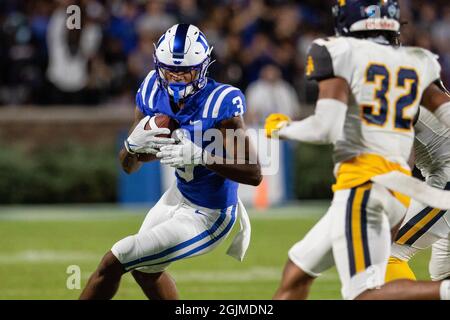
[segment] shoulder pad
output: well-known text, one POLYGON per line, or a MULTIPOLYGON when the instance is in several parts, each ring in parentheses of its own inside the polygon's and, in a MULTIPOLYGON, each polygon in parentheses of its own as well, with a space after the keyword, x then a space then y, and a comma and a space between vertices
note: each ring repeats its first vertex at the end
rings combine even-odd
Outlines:
POLYGON ((153 112, 152 111, 154 103, 154 97, 158 87, 158 82, 156 78, 156 74, 155 70, 151 70, 148 74, 141 84, 141 85, 136 94, 135 101, 136 105, 143 114, 148 115, 153 112))
POLYGON ((306 75, 309 80, 315 80, 319 81, 340 76, 350 82, 351 68, 351 46, 345 38, 337 37, 333 37, 331 38, 317 39, 312 44, 308 52, 306 64, 306 75))
POLYGON ((335 77, 334 72, 331 56, 326 46, 322 46, 317 44, 318 43, 313 43, 310 48, 307 56, 306 67, 306 75, 309 80, 316 80, 318 81, 326 79, 335 77))
POLYGON ((423 61, 423 65, 426 66, 426 75, 427 81, 425 82, 429 85, 436 82, 436 81, 440 81, 442 68, 439 62, 439 56, 424 48, 414 47, 413 52, 423 61))

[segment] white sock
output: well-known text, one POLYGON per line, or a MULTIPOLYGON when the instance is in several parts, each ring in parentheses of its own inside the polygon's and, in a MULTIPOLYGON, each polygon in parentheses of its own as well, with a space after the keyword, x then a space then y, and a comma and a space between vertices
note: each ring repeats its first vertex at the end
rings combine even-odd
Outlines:
POLYGON ((445 280, 441 282, 440 291, 440 299, 443 300, 450 300, 450 280, 445 280))

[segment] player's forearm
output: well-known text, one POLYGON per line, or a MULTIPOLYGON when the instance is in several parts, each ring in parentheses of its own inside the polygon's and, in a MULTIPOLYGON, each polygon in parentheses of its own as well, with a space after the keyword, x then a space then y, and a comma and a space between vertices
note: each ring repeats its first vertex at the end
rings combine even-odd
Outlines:
POLYGON ((314 116, 312 116, 300 121, 292 122, 290 125, 280 130, 279 137, 283 139, 293 140, 303 142, 314 144, 330 144, 334 142, 333 137, 332 131, 330 127, 323 126, 321 122, 314 116))
POLYGON ((331 99, 322 99, 318 101, 315 114, 301 121, 293 122, 279 131, 279 138, 294 140, 316 144, 327 144, 334 143, 341 134, 345 119, 347 109, 347 105, 337 100, 331 99))
POLYGON ((119 154, 119 159, 123 170, 128 174, 130 174, 138 170, 142 164, 142 163, 138 161, 138 159, 137 154, 132 154, 128 153, 126 149, 124 148, 123 147, 119 154))
POLYGON ((214 163, 210 164, 207 164, 206 167, 224 177, 239 183, 241 183, 255 186, 259 185, 262 180, 262 176, 261 169, 259 163, 253 164, 239 164, 214 163))

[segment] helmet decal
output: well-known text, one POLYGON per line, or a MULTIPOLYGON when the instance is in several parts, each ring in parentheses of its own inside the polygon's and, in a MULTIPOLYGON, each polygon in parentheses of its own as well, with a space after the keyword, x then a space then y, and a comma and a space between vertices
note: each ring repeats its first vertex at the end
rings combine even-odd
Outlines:
POLYGON ((205 35, 201 32, 200 31, 197 39, 196 42, 198 42, 204 47, 205 51, 208 51, 208 46, 207 44, 205 35))
POLYGON ((388 8, 388 13, 391 18, 398 19, 400 18, 400 10, 394 5, 390 5, 388 8))
POLYGON ((379 6, 377 5, 372 5, 365 8, 365 10, 366 16, 369 18, 380 18, 381 14, 381 11, 379 6))

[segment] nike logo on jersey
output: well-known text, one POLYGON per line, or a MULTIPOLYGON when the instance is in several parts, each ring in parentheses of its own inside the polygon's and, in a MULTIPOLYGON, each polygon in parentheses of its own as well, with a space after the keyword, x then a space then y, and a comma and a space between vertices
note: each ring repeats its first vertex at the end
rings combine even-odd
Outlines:
POLYGON ((202 121, 200 120, 193 121, 191 120, 189 121, 190 125, 196 125, 194 124, 198 123, 202 121))
POLYGON ((195 210, 195 213, 203 215, 207 217, 207 215, 203 213, 198 210, 195 210))

